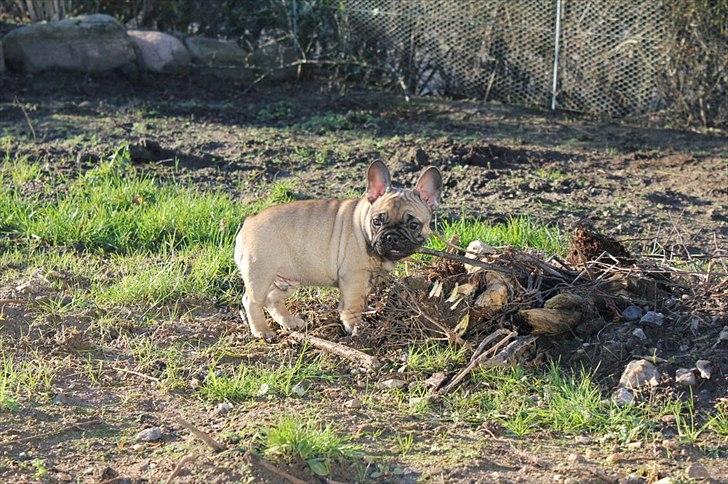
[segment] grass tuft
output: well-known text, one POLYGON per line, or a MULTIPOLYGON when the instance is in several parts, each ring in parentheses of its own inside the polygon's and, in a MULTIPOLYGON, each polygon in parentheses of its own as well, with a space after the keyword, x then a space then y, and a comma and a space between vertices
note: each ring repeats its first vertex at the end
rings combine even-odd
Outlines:
POLYGON ((199 391, 200 396, 204 399, 215 402, 223 401, 238 402, 266 395, 277 394, 284 396, 290 396, 294 394, 294 389, 297 385, 317 379, 332 379, 332 375, 324 372, 322 360, 317 358, 310 362, 304 362, 305 348, 291 365, 282 365, 274 369, 270 369, 240 364, 230 375, 220 375, 211 367, 199 391))
MULTIPOLYGON (((539 250, 549 254, 565 254, 567 250, 566 238, 558 228, 540 224, 528 217, 517 217, 509 219, 506 223, 492 225, 481 221, 463 218, 451 221, 443 222, 440 231, 447 240, 456 235, 460 238, 460 245, 466 246, 471 242, 476 239, 493 246, 511 246, 523 249, 529 248, 539 250)), ((445 246, 443 242, 433 237, 428 244, 435 250, 444 250, 445 246)))
POLYGON ((270 456, 281 457, 289 461, 297 459, 307 462, 312 471, 318 475, 328 475, 332 461, 337 459, 358 457, 360 453, 359 447, 351 443, 348 437, 337 434, 331 425, 323 426, 311 419, 304 419, 295 416, 287 415, 261 433, 264 453, 270 456))
POLYGON ((452 345, 445 345, 438 342, 428 342, 412 345, 408 348, 407 363, 407 368, 413 371, 429 373, 451 369, 465 362, 465 348, 457 348, 452 345))

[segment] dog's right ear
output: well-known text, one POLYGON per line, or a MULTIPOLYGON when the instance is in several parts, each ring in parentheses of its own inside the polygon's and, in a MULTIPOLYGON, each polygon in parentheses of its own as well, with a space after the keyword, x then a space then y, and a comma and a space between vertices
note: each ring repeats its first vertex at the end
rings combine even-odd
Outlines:
POLYGON ((374 161, 369 166, 367 174, 367 190, 366 195, 369 202, 373 204, 376 200, 390 189, 391 179, 389 171, 385 164, 381 161, 374 161))

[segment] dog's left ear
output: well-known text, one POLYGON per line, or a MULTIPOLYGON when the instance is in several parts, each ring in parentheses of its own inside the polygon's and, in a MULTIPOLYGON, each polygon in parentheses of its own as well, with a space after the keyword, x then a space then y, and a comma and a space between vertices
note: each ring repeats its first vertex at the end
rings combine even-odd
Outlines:
POLYGON ((418 180, 414 191, 418 194, 422 201, 426 203, 431 210, 434 210, 438 205, 443 183, 440 171, 435 166, 431 166, 423 171, 418 180))

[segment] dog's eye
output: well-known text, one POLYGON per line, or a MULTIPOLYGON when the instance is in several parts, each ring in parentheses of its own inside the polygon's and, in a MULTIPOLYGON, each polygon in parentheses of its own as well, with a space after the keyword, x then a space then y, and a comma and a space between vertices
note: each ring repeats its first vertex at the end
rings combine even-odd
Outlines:
POLYGON ((372 219, 372 225, 376 227, 380 227, 381 226, 383 222, 382 221, 381 216, 378 216, 372 219))
POLYGON ((411 221, 409 224, 409 228, 414 231, 419 229, 420 227, 420 223, 416 221, 411 221))

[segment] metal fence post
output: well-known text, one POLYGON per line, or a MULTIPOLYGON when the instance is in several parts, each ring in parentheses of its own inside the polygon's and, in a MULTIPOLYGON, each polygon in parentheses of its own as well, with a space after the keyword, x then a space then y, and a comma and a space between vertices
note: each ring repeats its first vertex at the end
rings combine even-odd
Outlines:
POLYGON ((551 110, 555 110, 556 106, 556 99, 558 74, 560 39, 561 27, 561 8, 562 0, 556 0, 555 34, 554 47, 554 55, 553 74, 552 89, 551 110))

